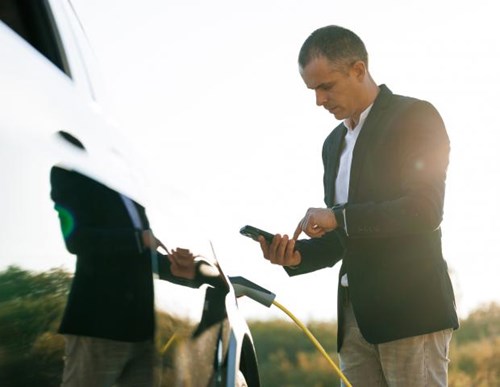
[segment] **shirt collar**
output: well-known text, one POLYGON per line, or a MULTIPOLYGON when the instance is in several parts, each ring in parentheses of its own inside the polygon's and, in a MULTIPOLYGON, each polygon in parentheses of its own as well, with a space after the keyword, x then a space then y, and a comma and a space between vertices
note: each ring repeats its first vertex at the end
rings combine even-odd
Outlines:
POLYGON ((356 127, 352 128, 349 123, 349 119, 345 119, 343 122, 345 127, 350 131, 355 131, 360 129, 363 125, 373 105, 373 103, 367 107, 360 115, 360 118, 358 124, 357 123, 356 127))

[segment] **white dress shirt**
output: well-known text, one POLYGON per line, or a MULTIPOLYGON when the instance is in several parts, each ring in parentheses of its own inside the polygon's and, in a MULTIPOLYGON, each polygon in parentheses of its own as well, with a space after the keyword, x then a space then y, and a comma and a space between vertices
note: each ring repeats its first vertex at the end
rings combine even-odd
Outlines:
MULTIPOLYGON (((340 155, 338 171, 335 183, 334 204, 343 204, 348 203, 348 199, 349 185, 352 161, 354 147, 360 132, 373 104, 371 104, 368 108, 363 111, 360 115, 359 121, 355 127, 351 127, 350 124, 349 119, 344 120, 343 123, 347 130, 344 140, 342 150, 340 155)), ((347 287, 348 283, 347 274, 344 274, 341 279, 341 285, 347 287)), ((345 227, 347 231, 347 219, 343 219, 345 220, 344 228, 345 227)))

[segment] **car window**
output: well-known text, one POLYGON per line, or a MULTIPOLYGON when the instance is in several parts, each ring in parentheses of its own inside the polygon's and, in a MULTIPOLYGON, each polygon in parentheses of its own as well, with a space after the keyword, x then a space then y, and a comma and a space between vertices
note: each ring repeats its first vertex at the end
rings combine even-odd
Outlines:
POLYGON ((71 77, 65 54, 60 40, 60 36, 49 7, 45 0, 2 0, 0 3, 0 20, 8 26, 61 70, 66 74, 71 77))

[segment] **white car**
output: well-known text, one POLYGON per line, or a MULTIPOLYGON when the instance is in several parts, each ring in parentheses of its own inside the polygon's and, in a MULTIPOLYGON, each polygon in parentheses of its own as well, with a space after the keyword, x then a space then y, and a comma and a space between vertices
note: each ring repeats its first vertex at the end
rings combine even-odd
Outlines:
MULTIPOLYGON (((113 121, 106 114, 106 97, 100 87, 99 73, 81 23, 70 0, 1 0, 0 5, 0 132, 0 219, 0 386, 40 385, 60 385, 63 364, 63 341, 57 331, 75 264, 75 256, 66 251, 57 215, 50 197, 49 170, 57 164, 77 171, 146 206, 139 188, 137 167, 127 157, 134 152, 130 145, 121 140, 113 121), (60 133, 68 134, 84 143, 88 154, 83 157, 60 133)), ((157 307, 161 319, 171 318, 186 324, 183 329, 158 332, 165 368, 168 372, 163 382, 175 385, 212 386, 260 386, 256 355, 250 331, 238 310, 235 288, 214 261, 210 267, 207 283, 196 290, 173 284, 180 299, 197 299, 177 310, 163 310, 157 307), (183 336, 183 340, 169 340, 183 336)), ((162 292, 160 281, 155 280, 157 295, 162 292)))

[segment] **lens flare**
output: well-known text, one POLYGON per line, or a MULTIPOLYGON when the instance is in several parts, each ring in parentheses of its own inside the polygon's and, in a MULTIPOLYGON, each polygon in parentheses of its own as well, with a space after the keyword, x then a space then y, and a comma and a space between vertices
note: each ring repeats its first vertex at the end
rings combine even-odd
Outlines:
POLYGON ((70 236, 73 231, 75 227, 75 222, 73 214, 66 208, 62 206, 56 204, 55 208, 58 213, 58 214, 60 221, 61 229, 63 236, 65 239, 70 236))

